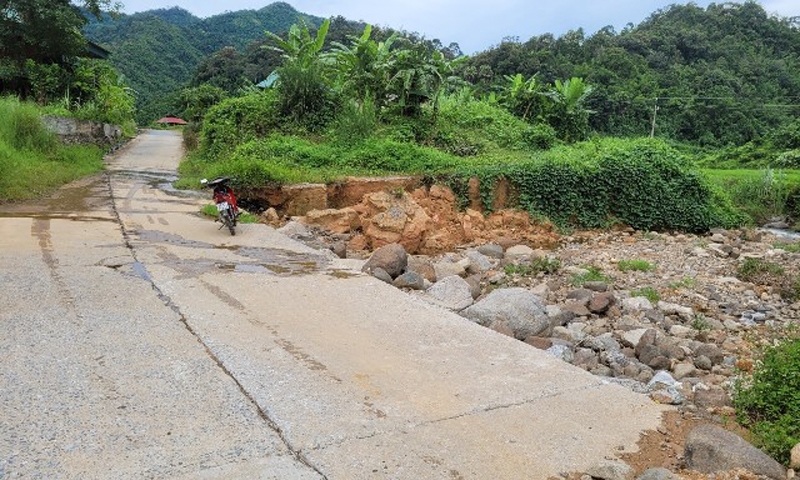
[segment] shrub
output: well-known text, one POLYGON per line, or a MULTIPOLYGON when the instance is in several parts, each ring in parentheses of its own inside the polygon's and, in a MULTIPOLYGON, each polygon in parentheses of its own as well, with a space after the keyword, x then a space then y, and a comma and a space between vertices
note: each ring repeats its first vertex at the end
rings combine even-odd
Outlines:
POLYGON ((269 90, 263 93, 251 94, 246 96, 224 100, 210 109, 206 114, 203 123, 201 144, 205 155, 211 159, 216 159, 223 154, 231 151, 238 145, 259 137, 263 137, 278 129, 281 124, 277 97, 273 91, 269 90))
POLYGON ((623 272, 634 271, 639 271, 646 272, 650 271, 655 270, 656 266, 644 260, 621 260, 618 264, 618 269, 623 272))
POLYGON ((752 258, 747 258, 739 267, 737 273, 737 277, 741 280, 753 283, 768 284, 779 282, 785 271, 781 265, 760 259, 752 258))
POLYGON ((637 290, 631 291, 631 297, 643 297, 648 299, 651 303, 655 304, 659 301, 661 297, 657 290, 651 287, 645 287, 637 290))
POLYGON ((550 274, 556 273, 561 268, 561 263, 559 259, 550 257, 540 257, 532 260, 530 264, 519 264, 521 265, 512 264, 506 265, 504 268, 505 273, 509 275, 532 276, 538 275, 539 273, 550 274))
POLYGON ((788 339, 777 345, 766 348, 752 375, 744 378, 735 384, 733 400, 740 423, 751 429, 755 436, 757 445, 783 463, 788 463, 791 448, 800 441, 800 339, 788 339))

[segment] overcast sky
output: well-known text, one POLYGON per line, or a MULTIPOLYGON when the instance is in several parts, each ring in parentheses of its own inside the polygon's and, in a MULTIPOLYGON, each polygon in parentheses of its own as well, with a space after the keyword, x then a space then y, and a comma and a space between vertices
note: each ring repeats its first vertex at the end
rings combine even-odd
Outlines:
MULTIPOLYGON (((607 25, 620 29, 628 23, 638 24, 654 11, 674 3, 687 3, 683 2, 655 0, 496 0, 288 0, 294 7, 303 12, 323 17, 339 15, 352 19, 422 33, 428 38, 438 38, 445 44, 457 41, 465 53, 480 51, 500 42, 506 36, 516 36, 523 40, 547 32, 558 34, 581 27, 589 34, 607 25)), ((223 2, 216 0, 123 0, 125 12, 130 13, 156 8, 179 6, 201 17, 243 9, 258 9, 272 2, 268 0, 227 0, 223 2)), ((800 0, 761 0, 762 4, 768 12, 790 17, 800 16, 800 0)), ((705 6, 712 2, 700 0, 694 3, 705 6)))

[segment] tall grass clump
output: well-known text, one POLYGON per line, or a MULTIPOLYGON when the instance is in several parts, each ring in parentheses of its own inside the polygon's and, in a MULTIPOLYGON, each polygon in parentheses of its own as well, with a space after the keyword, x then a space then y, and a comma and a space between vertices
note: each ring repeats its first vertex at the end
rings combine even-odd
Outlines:
POLYGON ((102 169, 102 151, 97 146, 65 146, 60 143, 54 134, 46 130, 40 120, 41 110, 33 104, 20 101, 13 97, 1 97, 0 102, 0 201, 18 200, 34 198, 47 193, 63 184, 102 169))

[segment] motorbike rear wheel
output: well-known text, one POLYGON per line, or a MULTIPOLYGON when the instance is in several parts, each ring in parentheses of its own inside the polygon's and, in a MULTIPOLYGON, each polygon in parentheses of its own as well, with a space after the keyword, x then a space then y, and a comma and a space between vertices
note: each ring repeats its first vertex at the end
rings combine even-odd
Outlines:
POLYGON ((232 214, 230 209, 220 212, 219 217, 219 221, 224 225, 222 226, 227 227, 231 235, 235 235, 235 220, 232 214))

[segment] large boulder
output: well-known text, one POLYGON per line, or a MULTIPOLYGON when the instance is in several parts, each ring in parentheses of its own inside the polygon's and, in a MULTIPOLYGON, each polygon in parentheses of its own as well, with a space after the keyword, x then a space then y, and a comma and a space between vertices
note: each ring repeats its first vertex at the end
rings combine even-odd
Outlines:
POLYGON ((406 252, 402 245, 396 244, 390 244, 376 250, 361 270, 371 274, 375 268, 380 268, 384 270, 393 278, 395 278, 402 274, 406 267, 408 262, 408 257, 406 252))
POLYGON ((470 306, 473 302, 473 298, 470 284, 462 278, 457 276, 449 276, 438 282, 429 288, 426 293, 440 304, 451 310, 460 311, 470 306))
POLYGON ((309 211, 301 220, 305 224, 316 226, 324 230, 341 234, 348 233, 356 230, 361 227, 361 220, 357 212, 352 208, 345 208, 338 210, 334 209, 316 210, 309 211))
POLYGON ((474 305, 460 313, 467 318, 484 326, 488 326, 497 321, 503 322, 514 331, 515 338, 522 340, 529 337, 538 335, 550 327, 550 321, 542 301, 534 294, 523 288, 496 289, 474 305))
POLYGON ((739 469, 747 470, 755 474, 775 479, 786 479, 786 469, 776 461, 735 434, 716 426, 709 424, 705 424, 697 427, 690 433, 686 441, 684 455, 686 466, 691 469, 701 473, 710 474, 715 472, 739 469))
POLYGON ((407 194, 396 195, 386 192, 377 192, 364 197, 364 201, 354 209, 362 214, 364 234, 369 244, 376 248, 393 243, 400 243, 408 251, 413 253, 418 251, 425 236, 433 225, 432 220, 422 207, 418 204, 407 194))

